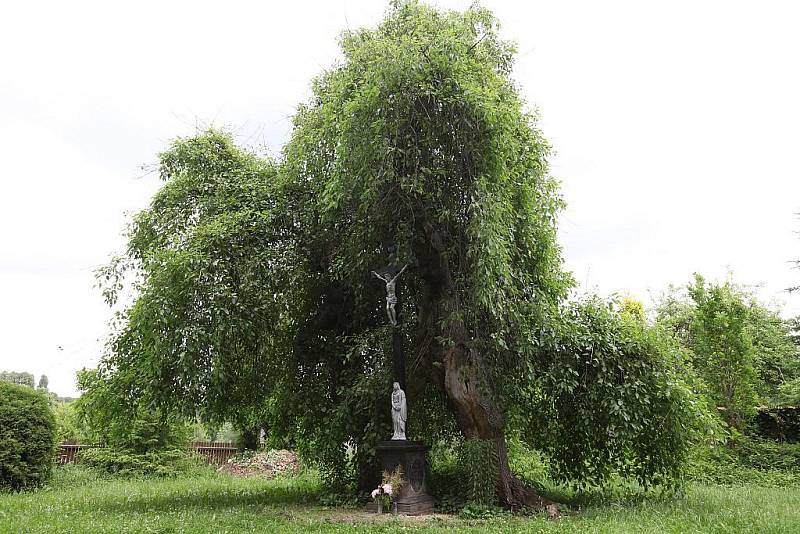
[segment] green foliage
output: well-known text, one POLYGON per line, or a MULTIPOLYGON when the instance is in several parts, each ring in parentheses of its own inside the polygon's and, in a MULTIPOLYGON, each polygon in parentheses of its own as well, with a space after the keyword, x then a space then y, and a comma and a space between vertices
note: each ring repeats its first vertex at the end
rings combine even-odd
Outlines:
POLYGON ((692 362, 708 386, 707 392, 716 404, 724 409, 723 415, 727 422, 738 429, 746 426, 754 413, 754 407, 758 402, 791 403, 793 383, 800 372, 800 353, 792 335, 792 322, 783 320, 777 311, 759 303, 751 293, 729 281, 722 284, 708 283, 697 274, 694 283, 689 285, 685 294, 673 287, 662 297, 657 309, 657 324, 669 332, 692 353, 692 362))
POLYGON ((280 267, 294 259, 280 243, 286 225, 276 224, 274 212, 287 215, 280 206, 276 208, 272 182, 276 171, 273 164, 236 148, 228 136, 213 131, 195 138, 179 140, 161 156, 160 173, 166 184, 153 199, 150 207, 137 215, 129 231, 128 256, 116 259, 97 274, 109 303, 115 302, 124 281, 133 277, 138 296, 134 304, 123 312, 122 319, 102 368, 116 370, 107 377, 116 394, 131 403, 145 393, 145 403, 173 406, 194 418, 197 406, 208 421, 236 420, 256 407, 260 409, 273 386, 281 363, 277 355, 290 351, 282 328, 290 319, 295 300, 287 293, 295 284, 293 270, 280 267))
POLYGON ((134 452, 127 450, 108 447, 82 449, 78 454, 78 461, 82 464, 105 473, 122 476, 141 476, 174 477, 199 467, 200 461, 185 449, 152 450, 142 453, 134 452))
MULTIPOLYGON (((496 510, 493 506, 493 484, 497 482, 496 462, 487 461, 486 456, 495 454, 494 444, 486 440, 469 440, 457 439, 453 441, 440 441, 434 444, 429 454, 430 474, 429 483, 432 493, 435 497, 437 510, 446 513, 460 513, 465 506, 471 509, 468 513, 478 518, 484 511, 489 514, 496 510)), ((540 451, 531 449, 515 437, 508 442, 509 465, 514 475, 527 484, 538 489, 552 485, 550 460, 540 451)))
POLYGON ((57 402, 52 405, 53 413, 55 418, 57 441, 59 443, 67 442, 74 443, 92 443, 92 433, 88 431, 84 428, 82 419, 77 410, 75 401, 69 402, 57 402))
POLYGON ((767 487, 776 487, 795 486, 800 483, 800 444, 778 444, 771 441, 744 437, 740 437, 728 446, 714 446, 698 445, 692 452, 688 470, 688 478, 706 484, 715 484, 739 486, 756 485, 767 487))
POLYGON ((619 313, 628 319, 641 322, 645 322, 645 313, 643 303, 631 297, 622 297, 619 303, 619 313))
POLYGON ((433 443, 428 455, 429 469, 429 477, 428 482, 431 493, 435 499, 437 511, 448 513, 458 512, 466 504, 466 498, 464 481, 467 477, 465 466, 460 462, 458 451, 461 439, 445 441, 441 440, 433 443))
POLYGON ((743 465, 764 471, 773 470, 789 472, 794 472, 800 476, 800 444, 779 444, 769 440, 742 437, 732 443, 731 449, 743 465))
POLYGON ((174 413, 168 413, 155 407, 151 408, 140 402, 127 403, 125 398, 118 396, 113 380, 101 370, 83 370, 78 373, 78 388, 83 392, 80 398, 73 402, 82 425, 87 429, 87 438, 96 443, 102 443, 121 452, 136 454, 143 454, 154 451, 186 448, 192 435, 192 425, 184 418, 174 413))
POLYGON ((549 458, 540 451, 529 447, 523 442, 518 439, 510 439, 508 445, 509 465, 515 476, 530 486, 536 488, 541 488, 551 482, 551 466, 549 458))
POLYGON ((746 330, 753 344, 753 365, 758 376, 756 389, 762 399, 769 399, 774 396, 781 395, 781 389, 787 384, 794 380, 800 378, 800 348, 792 339, 791 323, 781 318, 777 311, 763 306, 751 297, 749 304, 749 311, 746 330))
POLYGON ((780 385, 770 400, 773 405, 780 406, 800 406, 800 377, 796 377, 780 385))
POLYGON ((416 2, 397 2, 377 29, 347 32, 341 37, 342 61, 313 82, 312 98, 296 111, 292 136, 278 163, 238 149, 229 136, 215 130, 175 142, 160 157, 160 174, 166 183, 129 229, 127 253, 98 273, 110 304, 128 282, 137 294, 134 304, 121 311, 119 326, 98 371, 97 400, 87 412, 112 439, 115 418, 149 409, 163 417, 176 411, 211 422, 233 421, 239 429, 267 423, 270 440, 298 449, 306 461, 316 461, 331 488, 366 481, 376 472, 375 443, 391 434, 387 396, 391 384, 387 327, 381 309, 382 289, 368 273, 386 263, 385 245, 396 244, 395 261, 411 263, 403 279, 404 320, 399 332, 409 353, 408 392, 414 436, 429 442, 515 431, 530 444, 547 443, 564 475, 600 480, 616 469, 652 483, 673 481, 702 407, 674 369, 681 364, 664 342, 637 320, 608 315, 601 305, 563 308, 572 279, 562 268, 555 218, 564 204, 547 169, 548 147, 510 77, 514 47, 499 37, 497 20, 484 8, 443 12, 416 2), (458 364, 478 378, 470 391, 482 425, 461 414, 448 387, 460 382, 458 364))
POLYGON ((689 298, 686 289, 670 285, 662 295, 657 304, 655 322, 657 326, 667 332, 685 348, 690 349, 692 345, 692 337, 691 328, 695 313, 695 305, 689 298))
POLYGON ((689 286, 689 293, 696 306, 695 313, 690 329, 692 336, 692 347, 695 355, 694 364, 711 387, 712 399, 720 406, 724 408, 723 417, 730 426, 741 430, 754 416, 757 399, 755 389, 756 375, 754 367, 754 350, 752 338, 748 330, 749 309, 744 300, 744 296, 731 284, 707 284, 701 276, 696 275, 694 284, 689 286))
POLYGON ((0 380, 0 491, 17 491, 35 488, 45 482, 51 474, 55 449, 55 421, 47 398, 43 394, 28 387, 0 380))
POLYGON ((462 442, 459 451, 459 463, 464 468, 466 476, 462 487, 468 505, 488 506, 495 503, 495 490, 498 479, 497 469, 496 450, 494 443, 490 440, 468 439, 462 442))
POLYGON ((614 304, 594 298, 574 303, 564 310, 560 325, 542 336, 544 353, 549 355, 548 366, 538 382, 538 387, 530 390, 531 401, 522 408, 535 409, 536 417, 521 419, 519 424, 526 442, 537 443, 545 449, 553 463, 553 474, 557 479, 581 481, 585 484, 601 484, 613 474, 633 477, 645 486, 652 484, 674 485, 680 478, 682 464, 694 440, 707 438, 714 432, 715 424, 704 397, 698 394, 691 367, 682 350, 667 336, 638 319, 614 312, 614 304))
POLYGON ((25 372, 14 372, 2 371, 0 374, 0 381, 3 381, 26 386, 33 388, 34 386, 34 378, 33 374, 25 372))
POLYGON ((151 408, 140 402, 131 402, 117 394, 116 385, 102 369, 94 370, 84 370, 78 373, 78 387, 84 393, 73 403, 80 423, 88 430, 84 435, 90 442, 101 443, 106 447, 81 450, 78 455, 78 461, 107 473, 125 476, 175 476, 197 464, 187 449, 193 430, 191 424, 184 418, 155 407, 151 408))
POLYGON ((789 329, 789 337, 796 347, 800 347, 800 316, 796 316, 786 320, 786 324, 789 329))

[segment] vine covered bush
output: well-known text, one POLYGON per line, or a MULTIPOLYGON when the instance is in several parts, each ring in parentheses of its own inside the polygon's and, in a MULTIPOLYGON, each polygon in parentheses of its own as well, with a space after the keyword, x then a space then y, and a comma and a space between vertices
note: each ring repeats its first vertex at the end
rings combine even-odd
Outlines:
POLYGON ((54 417, 45 394, 27 387, 0 380, 0 491, 19 491, 37 487, 47 480, 51 473, 53 464, 56 433, 54 417))
POLYGON ((563 482, 579 481, 579 485, 604 484, 614 474, 632 478, 645 486, 655 485, 674 486, 680 482, 685 462, 694 443, 719 437, 720 427, 710 408, 708 399, 700 394, 704 384, 694 374, 686 354, 671 338, 633 314, 620 313, 615 303, 594 297, 573 303, 561 311, 561 318, 540 336, 549 360, 548 371, 530 391, 536 416, 520 420, 524 441, 538 444, 550 457, 556 478, 563 482), (538 403, 537 398, 543 391, 551 403, 538 403))

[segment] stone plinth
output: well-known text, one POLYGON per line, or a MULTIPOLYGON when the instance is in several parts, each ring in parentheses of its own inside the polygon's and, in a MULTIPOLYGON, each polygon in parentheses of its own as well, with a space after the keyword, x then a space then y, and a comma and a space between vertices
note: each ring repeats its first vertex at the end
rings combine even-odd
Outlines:
POLYGON ((429 447, 422 442, 403 440, 380 441, 375 448, 380 462, 382 471, 392 472, 401 464, 405 481, 396 499, 398 513, 410 515, 419 515, 433 512, 434 501, 428 492, 428 472, 426 455, 429 447))

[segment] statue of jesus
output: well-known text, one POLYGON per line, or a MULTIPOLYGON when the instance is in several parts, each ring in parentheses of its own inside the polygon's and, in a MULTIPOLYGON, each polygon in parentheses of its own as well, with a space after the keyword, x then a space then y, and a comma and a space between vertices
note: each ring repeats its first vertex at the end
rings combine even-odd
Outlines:
POLYGON ((398 279, 408 266, 407 263, 393 278, 388 272, 381 275, 374 271, 371 272, 379 279, 386 283, 386 310, 388 318, 392 326, 398 326, 396 309, 395 307, 397 303, 396 288, 396 283, 398 279))
POLYGON ((391 395, 392 412, 393 432, 392 440, 406 440, 405 430, 407 417, 406 397, 398 382, 393 382, 393 391, 391 395))

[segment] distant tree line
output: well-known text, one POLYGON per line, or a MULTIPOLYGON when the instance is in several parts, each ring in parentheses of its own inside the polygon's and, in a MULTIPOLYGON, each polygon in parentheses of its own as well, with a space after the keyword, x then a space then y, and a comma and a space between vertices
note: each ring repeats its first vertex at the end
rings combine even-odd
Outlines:
POLYGON ((655 309, 655 323, 670 333, 687 352, 694 368, 704 382, 703 388, 729 426, 741 430, 750 424, 758 405, 785 406, 800 403, 800 337, 798 333, 798 319, 782 319, 778 310, 761 304, 752 292, 730 280, 723 282, 710 282, 696 274, 694 280, 684 288, 669 287, 655 309))

